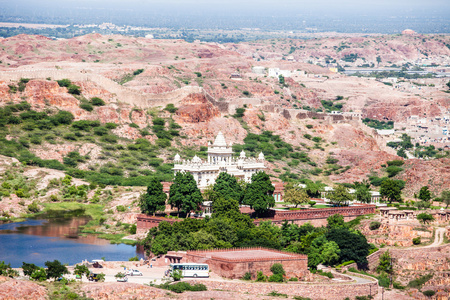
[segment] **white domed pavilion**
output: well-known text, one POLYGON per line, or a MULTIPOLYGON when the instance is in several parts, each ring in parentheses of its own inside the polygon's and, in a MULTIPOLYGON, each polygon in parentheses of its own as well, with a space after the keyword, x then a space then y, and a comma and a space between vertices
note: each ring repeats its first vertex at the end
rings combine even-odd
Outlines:
POLYGON ((265 163, 264 154, 260 153, 258 158, 248 158, 243 150, 238 157, 232 157, 233 152, 231 144, 227 144, 222 132, 219 132, 213 144, 208 143, 208 156, 207 161, 204 161, 197 156, 196 156, 191 160, 185 160, 181 161, 180 156, 177 154, 174 159, 175 164, 173 169, 175 173, 178 172, 190 172, 194 177, 199 188, 203 189, 210 185, 213 185, 220 172, 226 172, 249 183, 253 174, 266 168, 265 163))

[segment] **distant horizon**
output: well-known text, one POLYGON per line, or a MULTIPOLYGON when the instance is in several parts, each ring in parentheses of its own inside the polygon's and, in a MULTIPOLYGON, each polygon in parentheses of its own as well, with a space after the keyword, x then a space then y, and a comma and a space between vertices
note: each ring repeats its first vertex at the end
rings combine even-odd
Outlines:
POLYGON ((273 30, 305 30, 312 29, 319 32, 362 33, 396 34, 405 29, 411 29, 419 33, 450 33, 450 5, 448 1, 440 0, 430 0, 425 3, 421 0, 369 0, 362 3, 356 0, 334 1, 329 0, 307 1, 282 0, 276 2, 272 0, 249 1, 189 0, 175 0, 155 1, 129 0, 125 2, 117 0, 17 0, 13 2, 9 0, 0 0, 0 22, 71 25, 78 24, 93 24, 112 23, 119 26, 123 25, 156 28, 169 28, 174 30, 187 29, 209 30, 214 29, 234 30, 245 28, 259 28, 266 31, 273 30))

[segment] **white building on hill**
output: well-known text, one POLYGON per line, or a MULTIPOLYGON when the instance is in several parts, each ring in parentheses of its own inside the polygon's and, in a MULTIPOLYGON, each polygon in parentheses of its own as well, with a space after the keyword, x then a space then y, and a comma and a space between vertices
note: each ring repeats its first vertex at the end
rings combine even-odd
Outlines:
POLYGON ((220 172, 226 172, 240 179, 250 182, 252 175, 257 172, 265 169, 265 163, 264 154, 261 152, 257 158, 247 158, 244 151, 241 152, 239 157, 232 157, 232 153, 233 153, 231 145, 227 145, 223 134, 219 132, 213 144, 208 143, 208 160, 204 161, 197 156, 195 156, 190 160, 181 160, 179 155, 177 154, 174 159, 175 164, 173 169, 175 173, 178 172, 190 172, 194 177, 199 188, 203 189, 210 185, 213 185, 220 172))

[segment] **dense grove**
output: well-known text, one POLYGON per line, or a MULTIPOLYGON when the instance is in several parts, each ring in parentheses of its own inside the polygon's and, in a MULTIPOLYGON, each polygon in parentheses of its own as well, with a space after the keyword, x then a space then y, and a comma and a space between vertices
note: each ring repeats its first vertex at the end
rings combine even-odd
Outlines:
MULTIPOLYGON (((320 263, 331 265, 353 260, 362 265, 367 263, 366 258, 371 248, 366 239, 360 232, 351 229, 351 223, 344 223, 342 215, 335 215, 329 218, 327 227, 315 227, 308 223, 301 226, 285 222, 281 228, 268 221, 261 222, 259 226, 255 225, 248 214, 242 214, 239 209, 239 203, 248 204, 260 213, 273 205, 273 187, 265 173, 259 172, 253 176, 251 183, 243 187, 239 185, 234 177, 225 173, 221 173, 215 185, 205 192, 206 196, 212 203, 213 213, 211 218, 197 219, 188 218, 182 221, 171 224, 165 221, 161 222, 159 226, 151 229, 143 243, 145 249, 155 255, 165 254, 169 251, 258 246, 289 251, 308 255, 309 265, 314 268, 320 263)), ((189 195, 196 194, 191 188, 180 188, 176 177, 174 185, 178 187, 170 190, 169 203, 178 208, 184 205, 173 202, 173 198, 180 199, 179 189, 191 191, 189 195)), ((141 198, 141 204, 150 201, 157 201, 156 197, 160 195, 160 191, 152 191, 152 195, 147 194, 141 198)), ((195 182, 189 183, 189 178, 183 178, 183 184, 195 186, 195 182)), ((192 207, 192 196, 187 200, 188 208, 192 207)), ((180 174, 179 176, 193 176, 180 174)))

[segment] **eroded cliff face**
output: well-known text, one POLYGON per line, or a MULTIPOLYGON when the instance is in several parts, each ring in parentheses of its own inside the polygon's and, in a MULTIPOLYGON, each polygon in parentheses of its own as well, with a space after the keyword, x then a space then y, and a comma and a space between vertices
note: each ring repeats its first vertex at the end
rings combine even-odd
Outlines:
POLYGON ((180 104, 176 113, 176 121, 180 123, 197 123, 210 121, 212 119, 221 115, 217 107, 207 100, 205 94, 189 94, 188 96, 181 100, 180 104))

